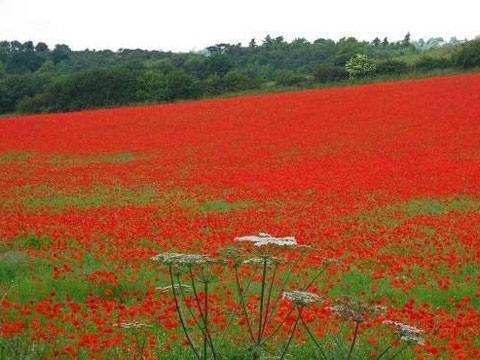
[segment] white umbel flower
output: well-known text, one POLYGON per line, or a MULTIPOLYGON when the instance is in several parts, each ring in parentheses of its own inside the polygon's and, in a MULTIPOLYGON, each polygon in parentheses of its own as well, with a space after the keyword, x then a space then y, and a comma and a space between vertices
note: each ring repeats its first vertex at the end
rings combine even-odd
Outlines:
POLYGON ((320 296, 317 295, 313 293, 302 291, 293 291, 289 292, 284 292, 282 297, 286 300, 291 302, 296 305, 301 307, 310 305, 321 300, 320 296))
POLYGON ((208 263, 212 262, 212 260, 209 256, 200 254, 192 254, 170 253, 161 253, 151 258, 152 261, 156 261, 164 264, 171 265, 196 265, 208 263))
POLYGON ((395 321, 389 320, 385 320, 382 324, 393 326, 397 335, 399 336, 401 340, 410 343, 415 343, 420 345, 424 345, 424 341, 423 337, 424 331, 415 327, 408 325, 395 321))
POLYGON ((268 245, 285 246, 298 246, 297 240, 293 236, 287 237, 274 237, 269 234, 265 233, 259 233, 259 235, 252 235, 240 237, 236 237, 234 240, 238 242, 249 242, 254 243, 255 246, 264 246, 268 245))

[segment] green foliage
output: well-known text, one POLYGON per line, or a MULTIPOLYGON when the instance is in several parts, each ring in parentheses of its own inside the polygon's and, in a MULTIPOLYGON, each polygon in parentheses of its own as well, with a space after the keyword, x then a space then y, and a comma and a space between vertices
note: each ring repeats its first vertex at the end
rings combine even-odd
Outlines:
POLYGON ((354 79, 357 78, 363 78, 368 77, 374 74, 376 70, 376 65, 373 61, 369 59, 367 55, 357 54, 348 61, 345 66, 346 70, 348 73, 350 78, 354 79))
POLYGON ((387 60, 378 62, 376 65, 376 73, 379 75, 391 75, 404 74, 410 71, 411 71, 411 69, 406 62, 399 60, 389 59, 387 60))
POLYGON ((166 75, 165 92, 165 100, 172 101, 178 99, 192 99, 199 98, 201 94, 201 86, 199 81, 194 76, 187 74, 184 70, 179 70, 166 75))
POLYGON ((291 70, 278 70, 277 74, 275 79, 278 84, 284 86, 294 86, 300 84, 301 82, 305 80, 304 76, 298 74, 291 70))
POLYGON ((434 70, 435 69, 443 69, 447 68, 451 66, 451 62, 449 59, 443 58, 437 58, 429 56, 425 56, 420 58, 414 63, 414 65, 417 71, 425 72, 434 70))
POLYGON ((314 73, 315 81, 322 83, 339 81, 348 79, 348 74, 344 67, 332 66, 318 65, 314 73))
POLYGON ((22 99, 26 97, 31 96, 41 90, 45 83, 48 83, 49 79, 42 78, 34 76, 20 75, 10 75, 0 79, 0 113, 6 113, 14 111, 17 103, 22 99))
POLYGON ((223 80, 224 88, 226 92, 231 92, 247 90, 256 87, 257 83, 254 79, 243 73, 238 71, 230 71, 224 76, 222 80, 223 80))
POLYGON ((125 103, 129 103, 135 101, 138 88, 137 75, 136 71, 125 67, 115 67, 106 69, 97 69, 65 77, 58 78, 47 87, 43 93, 38 94, 19 103, 18 110, 22 112, 30 112, 69 111, 95 107, 102 107, 125 103))
POLYGON ((456 65, 466 69, 476 67, 480 67, 480 38, 466 43, 463 45, 459 53, 456 57, 455 60, 456 65))
POLYGON ((162 72, 150 69, 141 74, 138 80, 139 82, 139 88, 137 94, 137 98, 150 102, 156 102, 165 101, 167 98, 166 90, 167 80, 166 76, 162 72))
MULTIPOLYGON (((378 65, 378 74, 388 80, 388 76, 445 71, 454 67, 463 69, 478 66, 478 40, 465 44, 445 43, 441 43, 430 50, 416 50, 417 42, 411 42, 408 33, 402 41, 392 42, 385 38, 382 43, 379 37, 372 42, 360 41, 353 37, 343 38, 338 41, 320 38, 310 42, 303 38, 298 38, 288 43, 282 36, 266 36, 260 46, 253 38, 248 45, 223 43, 212 46, 201 52, 177 53, 136 49, 121 49, 116 52, 109 50, 93 50, 73 51, 66 45, 57 45, 51 51, 45 43, 10 41, 0 41, 0 114, 10 113, 14 111, 29 113, 77 110, 128 104, 135 102, 161 102, 182 99, 195 99, 207 96, 216 96, 226 93, 265 89, 274 90, 276 84, 282 87, 299 86, 311 86, 313 81, 320 83, 330 83, 348 79, 345 64, 358 54, 366 55, 378 65)), ((372 73, 364 70, 354 74, 358 81, 372 73)))

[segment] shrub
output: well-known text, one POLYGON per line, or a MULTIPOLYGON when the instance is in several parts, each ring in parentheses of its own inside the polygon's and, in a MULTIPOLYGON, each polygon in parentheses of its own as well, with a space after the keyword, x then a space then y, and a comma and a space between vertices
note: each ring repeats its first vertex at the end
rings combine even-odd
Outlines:
POLYGON ((96 107, 102 107, 120 104, 125 104, 136 100, 138 89, 138 74, 137 70, 124 67, 118 67, 107 69, 97 69, 59 78, 53 82, 41 93, 36 95, 32 98, 21 101, 17 106, 17 110, 25 112, 66 111, 70 111, 96 107))
POLYGON ((314 72, 315 81, 322 83, 339 81, 343 80, 348 79, 348 74, 344 67, 331 66, 319 65, 314 72))
POLYGON ((166 99, 166 76, 162 72, 153 70, 148 70, 141 74, 138 80, 139 82, 139 88, 137 92, 137 96, 138 100, 154 102, 162 101, 166 99))
POLYGON ((197 78, 193 76, 188 74, 182 70, 178 70, 167 75, 166 77, 165 100, 172 101, 178 99, 193 99, 197 98, 201 96, 201 88, 200 83, 197 78))
POLYGON ((410 69, 407 63, 403 61, 399 60, 392 60, 388 60, 379 62, 376 65, 376 73, 380 75, 393 75, 402 74, 406 73, 410 71, 410 69))
POLYGON ((455 64, 460 67, 465 68, 480 67, 480 39, 476 40, 470 41, 463 45, 461 50, 455 58, 455 64))
POLYGON ((290 70, 279 70, 276 75, 275 79, 278 84, 284 86, 294 86, 300 84, 303 80, 304 82, 304 77, 290 70))
POLYGON ((452 65, 448 58, 436 58, 429 56, 424 56, 415 62, 414 66, 417 71, 426 72, 431 71, 435 69, 444 69, 449 67, 452 65))
POLYGON ((224 86, 225 91, 229 92, 242 91, 250 89, 257 87, 257 81, 249 76, 241 72, 237 71, 230 71, 222 79, 224 86))

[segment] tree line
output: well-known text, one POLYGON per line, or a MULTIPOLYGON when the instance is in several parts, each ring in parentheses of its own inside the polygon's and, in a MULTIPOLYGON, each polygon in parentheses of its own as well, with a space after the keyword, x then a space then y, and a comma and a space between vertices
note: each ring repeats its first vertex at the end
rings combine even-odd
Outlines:
POLYGON ((448 42, 435 38, 412 42, 408 33, 402 41, 392 42, 385 38, 376 38, 370 42, 348 37, 335 41, 321 38, 311 42, 301 37, 288 42, 281 36, 275 37, 267 36, 259 43, 253 38, 247 45, 222 43, 211 46, 200 52, 180 53, 134 49, 72 51, 68 45, 58 44, 51 50, 46 43, 10 41, 0 41, 0 113, 32 113, 68 111, 137 103, 156 103, 216 96, 224 94, 266 88, 304 86, 348 80, 350 75, 347 64, 353 65, 352 59, 360 59, 370 67, 368 72, 358 72, 364 76, 392 76, 414 72, 425 72, 441 69, 466 69, 480 66, 480 39, 462 43, 455 39, 448 42), (429 49, 433 47, 448 47, 456 49, 444 56, 429 56, 429 49))

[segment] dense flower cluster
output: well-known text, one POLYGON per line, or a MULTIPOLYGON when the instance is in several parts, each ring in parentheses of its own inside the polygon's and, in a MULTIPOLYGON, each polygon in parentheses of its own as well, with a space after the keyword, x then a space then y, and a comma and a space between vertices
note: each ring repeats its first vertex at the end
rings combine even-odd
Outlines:
MULTIPOLYGON (((321 270, 327 258, 341 259, 341 264, 325 269, 325 281, 306 290, 320 295, 341 294, 370 299, 389 308, 385 317, 423 329, 425 346, 415 349, 417 357, 428 359, 441 354, 450 359, 480 359, 479 263, 480 259, 480 100, 480 75, 466 75, 404 82, 143 107, 0 119, 0 318, 2 343, 24 336, 38 349, 47 348, 44 358, 108 358, 120 352, 122 358, 135 358, 133 333, 112 325, 137 321, 155 327, 146 335, 143 358, 152 359, 182 345, 172 292, 195 296, 190 283, 166 287, 164 268, 149 259, 160 253, 168 253, 157 260, 192 264, 213 258, 237 236, 262 233, 251 237, 252 259, 267 248, 278 247, 285 252, 285 268, 297 260, 296 242, 314 248, 298 267, 303 274, 307 266, 321 270), (188 258, 171 255, 176 253, 201 254, 188 258), (294 234, 295 238, 274 238, 294 234)), ((238 314, 240 306, 230 287, 220 281, 210 289, 212 327, 227 328, 232 316, 224 308, 238 314)), ((328 308, 339 304, 315 304, 304 309, 301 318, 318 336, 337 329, 338 319, 328 308), (333 320, 331 328, 323 326, 333 320)), ((247 279, 261 276, 261 266, 238 266, 240 287, 247 288, 247 279)), ((267 331, 294 307, 290 301, 279 301, 280 312, 267 314, 267 331)), ((381 335, 376 328, 362 325, 361 334, 375 342, 381 335)), ((226 279, 225 268, 211 269, 220 280, 226 279)), ((295 312, 285 320, 286 328, 295 322, 295 312)), ((203 289, 197 288, 198 299, 203 300, 203 289)), ((196 272, 204 266, 192 266, 196 272)), ((277 304, 274 293, 270 302, 277 304)))

